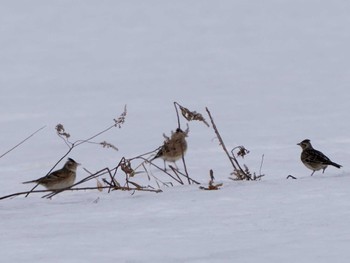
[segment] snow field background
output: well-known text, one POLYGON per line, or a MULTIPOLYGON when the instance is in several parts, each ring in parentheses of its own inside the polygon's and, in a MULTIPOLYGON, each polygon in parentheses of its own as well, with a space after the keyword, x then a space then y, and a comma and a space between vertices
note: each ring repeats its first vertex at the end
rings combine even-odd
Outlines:
MULTIPOLYGON (((128 115, 122 129, 110 131, 99 138, 117 145, 119 152, 84 144, 69 155, 91 171, 115 166, 122 156, 131 157, 155 149, 163 142, 162 134, 177 128, 173 101, 204 114, 206 105, 210 110, 228 148, 243 145, 252 152, 244 160, 254 172, 259 170, 261 155, 265 156, 263 171, 267 175, 260 182, 234 182, 227 179, 231 171, 229 163, 214 137, 213 131, 200 123, 190 123, 189 146, 186 158, 191 177, 207 184, 209 169, 213 169, 217 182, 225 183, 221 191, 200 191, 197 186, 180 186, 165 188, 162 194, 114 192, 110 194, 95 192, 64 193, 51 200, 41 199, 39 195, 2 201, 0 205, 2 222, 0 232, 2 237, 0 255, 8 262, 116 262, 349 262, 349 171, 347 167, 350 149, 348 132, 349 92, 349 4, 345 1, 213 1, 66 1, 52 2, 36 1, 3 1, 0 5, 0 106, 1 152, 5 152, 36 129, 46 125, 44 130, 14 151, 0 159, 2 184, 0 195, 29 190, 21 182, 43 176, 67 150, 66 145, 55 135, 55 124, 62 123, 75 140, 86 138, 109 126, 127 103, 128 115), (306 138, 311 139, 315 147, 344 167, 340 170, 329 167, 324 175, 319 172, 312 177, 299 160, 300 148, 295 144, 306 138), (288 173, 297 176, 299 180, 285 180, 288 173)), ((80 168, 78 179, 87 175, 80 168)))

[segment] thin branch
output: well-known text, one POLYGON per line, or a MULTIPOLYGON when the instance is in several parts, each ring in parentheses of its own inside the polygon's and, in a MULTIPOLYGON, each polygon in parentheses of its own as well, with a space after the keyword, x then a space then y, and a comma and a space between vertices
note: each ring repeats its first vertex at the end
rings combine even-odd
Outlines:
MULTIPOLYGON (((160 189, 152 189, 141 187, 132 188, 128 187, 116 186, 118 187, 113 187, 113 190, 132 191, 142 191, 159 193, 163 191, 160 189)), ((91 190, 108 189, 111 187, 109 186, 105 186, 101 187, 88 187, 74 188, 62 189, 65 191, 82 191, 91 190)), ((57 193, 50 190, 35 190, 37 191, 32 191, 32 193, 39 193, 52 192, 49 194, 42 197, 44 198, 51 198, 57 193)), ((26 195, 28 192, 26 191, 24 192, 20 192, 0 197, 0 200, 8 199, 9 198, 22 195, 26 195)))
POLYGON ((178 175, 180 175, 188 179, 192 182, 196 184, 200 184, 199 182, 189 177, 187 177, 189 176, 181 172, 177 169, 174 167, 170 165, 169 166, 178 177, 180 176, 178 175))
POLYGON ((155 164, 151 161, 150 161, 147 159, 143 157, 137 157, 143 160, 148 162, 151 165, 155 167, 163 172, 169 176, 175 181, 181 184, 183 184, 182 181, 176 178, 171 174, 164 169, 161 168, 155 164))
POLYGON ((184 154, 182 154, 182 160, 184 167, 185 173, 188 180, 188 183, 191 184, 191 181, 188 173, 186 164, 184 156, 184 154))
POLYGON ((232 165, 234 169, 234 170, 238 170, 238 169, 235 164, 233 160, 234 157, 232 158, 229 153, 227 149, 219 132, 214 121, 210 112, 208 108, 206 106, 206 110, 208 114, 212 124, 212 126, 217 137, 223 149, 232 165))
POLYGON ((1 155, 0 154, 0 159, 15 149, 28 140, 36 134, 45 128, 47 127, 45 126, 43 126, 27 137, 13 147, 1 155))
POLYGON ((264 161, 264 155, 263 153, 262 158, 259 170, 259 173, 260 177, 262 175, 261 171, 262 173, 262 169, 264 161))
POLYGON ((180 119, 177 106, 181 106, 176 102, 174 102, 174 106, 176 111, 178 126, 179 129, 180 127, 180 119))

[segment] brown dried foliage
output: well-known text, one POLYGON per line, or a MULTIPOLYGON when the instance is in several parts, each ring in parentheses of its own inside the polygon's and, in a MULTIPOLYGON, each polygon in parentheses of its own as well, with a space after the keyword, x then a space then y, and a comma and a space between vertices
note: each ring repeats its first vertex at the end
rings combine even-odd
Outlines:
POLYGON ((70 134, 66 132, 64 127, 63 124, 57 124, 55 128, 57 133, 60 137, 65 137, 67 140, 70 136, 70 134))
POLYGON ((231 150, 232 155, 234 155, 233 151, 236 149, 238 149, 237 154, 236 152, 237 156, 237 157, 241 157, 243 158, 248 154, 251 152, 248 150, 243 146, 239 146, 235 147, 235 148, 231 150))
POLYGON ((208 184, 208 187, 206 187, 200 186, 199 188, 203 190, 219 190, 222 185, 223 187, 223 183, 216 184, 214 183, 214 179, 215 179, 213 174, 213 170, 210 170, 210 180, 208 184))
POLYGON ((105 141, 104 141, 99 144, 103 146, 103 148, 110 148, 115 150, 118 151, 118 148, 112 144, 105 141))
POLYGON ((182 115, 187 121, 192 121, 194 120, 203 122, 207 127, 211 127, 210 126, 201 114, 195 111, 191 111, 188 109, 184 107, 179 104, 177 104, 180 108, 182 115))
POLYGON ((121 125, 124 124, 126 118, 127 112, 127 107, 125 104, 124 109, 124 111, 122 113, 117 119, 113 119, 115 123, 115 125, 113 126, 120 128, 121 128, 121 125))
POLYGON ((135 175, 135 171, 134 170, 131 166, 131 164, 130 160, 125 159, 120 162, 120 164, 121 170, 129 177, 133 177, 135 175))

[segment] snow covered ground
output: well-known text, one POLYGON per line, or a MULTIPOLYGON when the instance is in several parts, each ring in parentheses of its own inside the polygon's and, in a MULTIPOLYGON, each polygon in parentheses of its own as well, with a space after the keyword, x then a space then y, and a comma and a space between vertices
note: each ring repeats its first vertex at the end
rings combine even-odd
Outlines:
MULTIPOLYGON (((262 155, 265 156, 262 172, 267 175, 259 182, 235 182, 229 179, 230 165, 212 130, 201 123, 191 122, 186 159, 190 176, 206 185, 209 169, 213 169, 216 181, 225 183, 220 191, 201 191, 194 185, 163 188, 164 193, 90 192, 66 192, 48 201, 35 195, 0 201, 1 220, 0 229, 1 238, 0 257, 7 262, 347 262, 350 257, 350 179, 347 161, 350 157, 350 146, 348 117, 350 96, 348 85, 350 81, 350 16, 350 4, 346 1, 272 1, 154 1, 67 1, 5 1, 0 2, 0 155, 45 124, 45 129, 9 154, 0 159, 1 196, 27 190, 31 187, 20 183, 44 175, 68 149, 55 133, 54 126, 62 122, 74 140, 88 138, 112 124, 127 103, 128 111, 126 122, 121 129, 114 129, 102 135, 97 141, 105 140, 119 147, 119 152, 93 145, 85 144, 73 150, 70 156, 92 171, 115 166, 123 156, 130 157, 153 150, 163 142, 162 133, 168 134, 178 126, 172 102, 176 101, 189 108, 205 114, 205 107, 209 107, 228 149, 242 144, 251 151, 244 161, 254 171, 258 172, 262 155), (344 167, 340 170, 330 166, 323 175, 318 171, 312 178, 299 159, 301 148, 295 144, 306 138, 311 139, 315 147, 344 167), (296 176, 299 180, 285 180, 288 174, 296 176)), ((88 175, 80 167, 77 178, 83 178, 88 175)), ((144 174, 139 174, 137 180, 144 181, 144 174)))

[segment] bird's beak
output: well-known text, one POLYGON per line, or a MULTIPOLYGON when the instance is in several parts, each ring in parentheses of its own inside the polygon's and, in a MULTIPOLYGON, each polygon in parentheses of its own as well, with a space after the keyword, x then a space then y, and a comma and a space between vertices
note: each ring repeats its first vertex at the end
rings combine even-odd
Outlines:
POLYGON ((300 143, 295 144, 300 146, 300 143))

